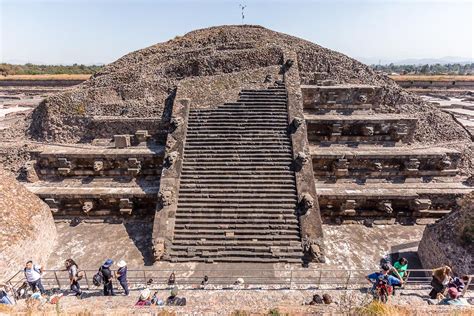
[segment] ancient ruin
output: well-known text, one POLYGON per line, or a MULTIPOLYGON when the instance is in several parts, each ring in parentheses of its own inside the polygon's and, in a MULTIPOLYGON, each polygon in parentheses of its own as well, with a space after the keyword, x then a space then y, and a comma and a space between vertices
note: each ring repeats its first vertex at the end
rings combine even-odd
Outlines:
POLYGON ((352 223, 369 225, 392 224, 424 225, 432 222, 459 208, 458 199, 473 191, 467 180, 473 175, 471 136, 449 115, 401 88, 389 78, 375 73, 368 67, 346 56, 303 40, 256 26, 217 27, 190 32, 184 36, 131 53, 112 63, 84 83, 48 98, 38 106, 29 119, 25 137, 41 143, 31 147, 18 175, 25 187, 45 201, 55 218, 79 222, 94 219, 110 222, 139 218, 152 222, 155 259, 176 262, 279 262, 305 264, 325 261, 323 223, 339 224, 352 223))

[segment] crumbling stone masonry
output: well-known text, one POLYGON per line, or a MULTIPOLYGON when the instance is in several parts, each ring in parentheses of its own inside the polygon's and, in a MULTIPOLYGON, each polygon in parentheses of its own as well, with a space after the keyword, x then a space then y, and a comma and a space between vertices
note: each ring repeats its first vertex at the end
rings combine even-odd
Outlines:
POLYGON ((56 230, 51 212, 47 205, 23 186, 15 180, 15 178, 4 171, 0 169, 0 283, 7 280, 22 268, 27 260, 34 260, 36 263, 45 264, 55 245, 57 236, 56 230))

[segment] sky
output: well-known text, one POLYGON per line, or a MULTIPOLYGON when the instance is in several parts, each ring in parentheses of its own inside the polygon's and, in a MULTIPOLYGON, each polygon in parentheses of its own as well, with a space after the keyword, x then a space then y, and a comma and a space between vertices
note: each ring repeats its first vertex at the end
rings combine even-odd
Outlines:
POLYGON ((168 40, 196 29, 225 24, 242 24, 240 4, 246 4, 244 23, 261 25, 268 28, 300 37, 368 63, 389 62, 417 58, 438 58, 453 56, 469 59, 474 58, 474 0, 292 0, 155 0, 0 0, 0 62, 20 63, 63 64, 81 63, 88 64, 109 63, 129 52, 168 40))

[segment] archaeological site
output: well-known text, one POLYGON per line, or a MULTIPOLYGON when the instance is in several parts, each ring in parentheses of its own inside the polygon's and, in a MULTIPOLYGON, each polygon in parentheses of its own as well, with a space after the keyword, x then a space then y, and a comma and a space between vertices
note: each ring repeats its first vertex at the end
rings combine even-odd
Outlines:
POLYGON ((54 91, 37 105, 0 129, 0 162, 4 171, 0 174, 1 276, 6 281, 22 269, 27 256, 53 270, 62 268, 65 259, 73 257, 83 269, 96 270, 106 258, 125 259, 131 269, 171 271, 209 269, 233 269, 232 278, 258 268, 278 276, 278 270, 313 271, 319 269, 376 269, 382 256, 409 257, 411 268, 431 269, 448 263, 456 273, 474 274, 472 234, 473 230, 474 150, 471 131, 455 120, 453 116, 403 88, 390 78, 351 58, 304 40, 257 26, 243 25, 202 29, 125 55, 82 83, 54 91))

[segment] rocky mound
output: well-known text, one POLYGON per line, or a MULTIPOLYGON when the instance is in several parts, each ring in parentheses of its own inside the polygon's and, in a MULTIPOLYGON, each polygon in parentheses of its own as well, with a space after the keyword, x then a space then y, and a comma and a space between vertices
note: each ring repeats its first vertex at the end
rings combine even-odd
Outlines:
POLYGON ((193 31, 185 35, 126 55, 106 67, 92 78, 76 88, 48 98, 34 111, 30 134, 38 139, 60 142, 85 142, 102 135, 94 132, 98 127, 94 117, 141 117, 154 118, 165 127, 169 118, 170 108, 177 89, 185 90, 187 96, 201 96, 192 100, 193 107, 202 104, 215 106, 223 101, 236 99, 239 88, 262 85, 266 74, 273 74, 283 62, 283 51, 294 50, 297 54, 302 84, 310 82, 316 72, 328 72, 328 78, 341 83, 371 84, 384 87, 380 98, 380 111, 411 114, 420 117, 420 124, 414 140, 424 142, 438 142, 468 141, 468 135, 451 117, 401 89, 397 84, 385 76, 377 74, 367 66, 344 55, 304 40, 257 26, 239 26, 223 26, 193 31), (237 88, 232 82, 241 83, 237 88))
POLYGON ((56 230, 52 216, 49 207, 36 196, 19 183, 10 175, 0 167, 0 279, 0 283, 10 277, 18 271, 23 268, 26 261, 31 259, 38 263, 44 264, 47 260, 49 255, 52 251, 56 241, 56 230))
POLYGON ((422 240, 419 245, 418 254, 425 268, 436 268, 444 265, 448 265, 452 267, 457 274, 470 274, 474 273, 474 260, 473 256, 474 252, 474 193, 472 193, 463 199, 461 209, 451 213, 436 223, 427 227, 424 232, 422 240))

